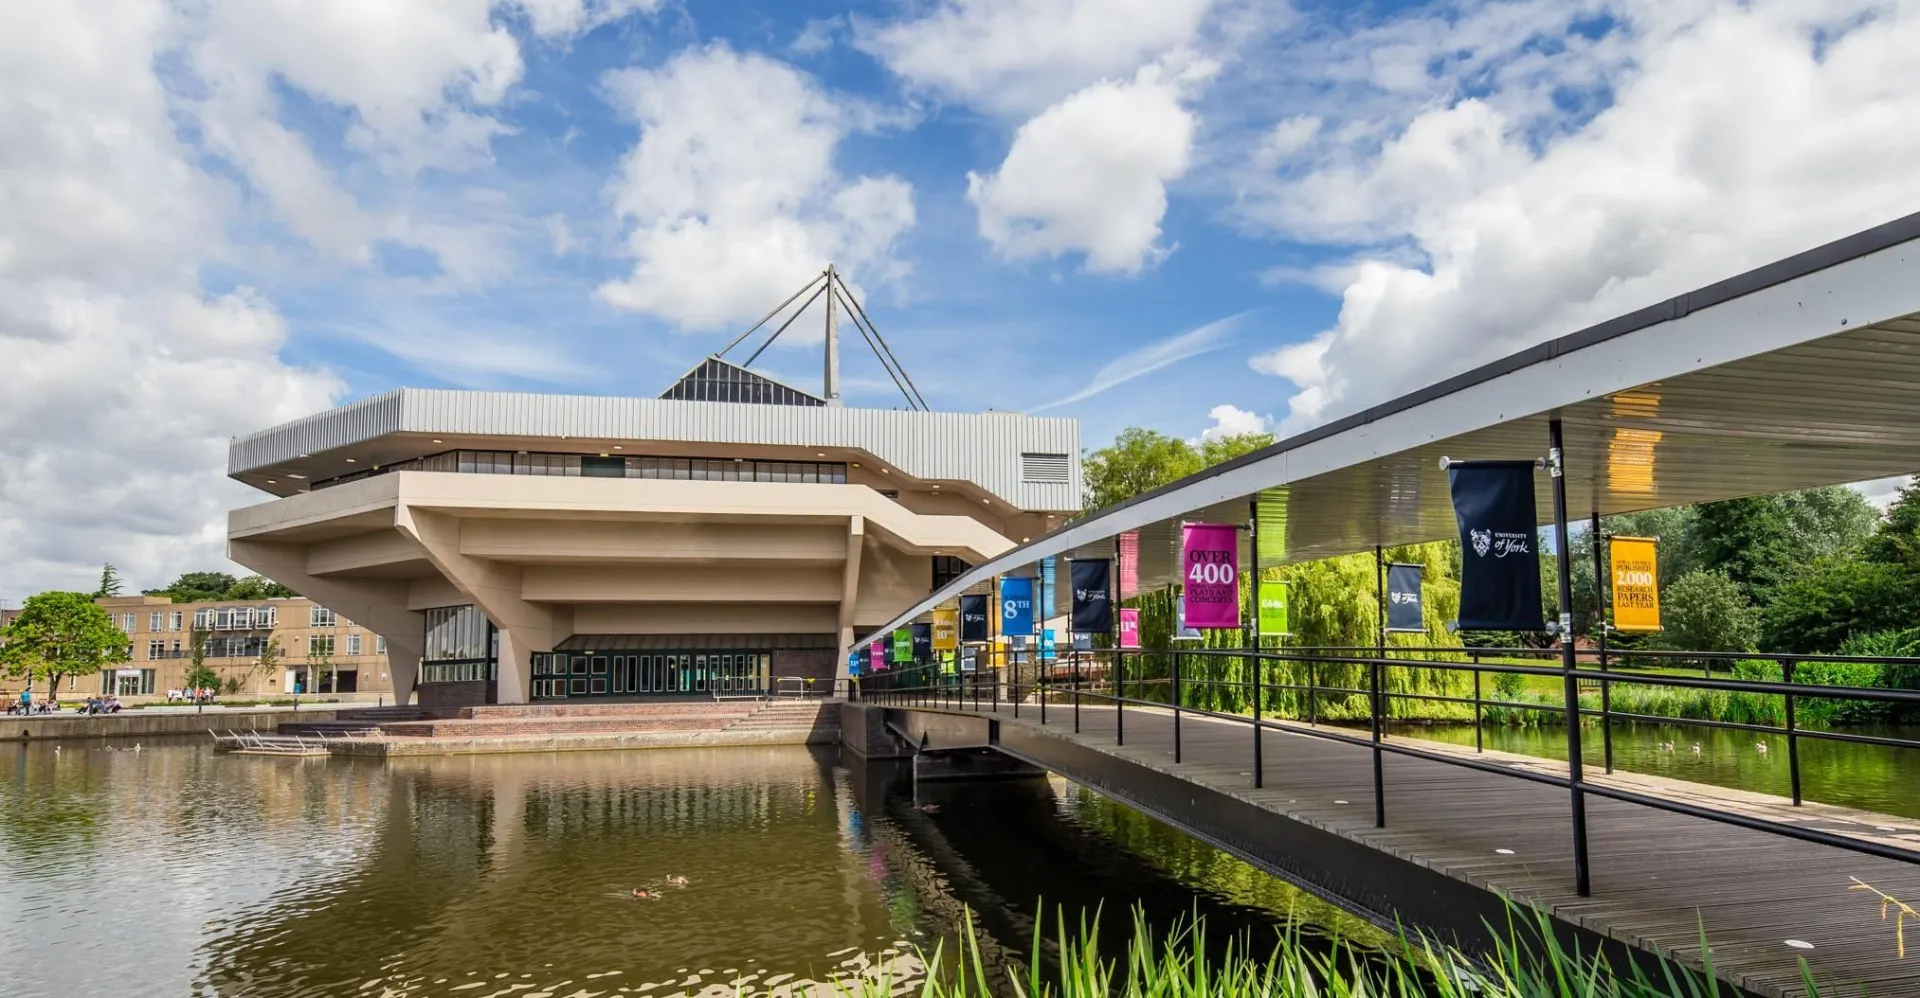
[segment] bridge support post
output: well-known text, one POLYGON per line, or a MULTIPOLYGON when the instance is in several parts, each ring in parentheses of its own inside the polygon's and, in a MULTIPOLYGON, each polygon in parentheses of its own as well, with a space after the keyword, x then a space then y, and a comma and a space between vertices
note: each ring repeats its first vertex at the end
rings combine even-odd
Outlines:
POLYGON ((1382 742, 1384 731, 1383 668, 1380 662, 1386 655, 1386 590, 1383 548, 1376 544, 1376 588, 1378 624, 1379 628, 1377 658, 1370 668, 1370 688, 1373 792, 1376 827, 1385 827, 1384 783, 1382 742))
MULTIPOLYGON (((1602 532, 1599 512, 1595 508, 1590 518, 1590 535, 1595 576, 1596 620, 1595 631, 1599 672, 1606 673, 1609 667, 1607 639, 1607 589, 1602 556, 1602 546, 1605 538, 1602 532)), ((1604 679, 1599 682, 1604 768, 1607 774, 1614 773, 1614 760, 1610 713, 1610 683, 1604 679)))
POLYGON ((1559 624, 1562 654, 1571 814, 1577 894, 1589 897, 1591 890, 1583 774, 1581 718, 1576 675, 1576 652, 1571 624, 1571 581, 1562 421, 1557 417, 1549 420, 1550 450, 1549 460, 1554 506, 1554 530, 1558 576, 1559 624))
POLYGON ((1252 672, 1253 764, 1253 785, 1255 789, 1263 789, 1264 779, 1262 713, 1263 687, 1262 676, 1260 610, 1259 503, 1257 495, 1249 503, 1249 525, 1251 574, 1249 581, 1249 617, 1250 653, 1249 662, 1252 672))
POLYGON ((1171 699, 1173 711, 1173 738, 1174 760, 1177 765, 1182 761, 1181 724, 1181 664, 1182 654, 1176 649, 1172 654, 1171 687, 1171 699))

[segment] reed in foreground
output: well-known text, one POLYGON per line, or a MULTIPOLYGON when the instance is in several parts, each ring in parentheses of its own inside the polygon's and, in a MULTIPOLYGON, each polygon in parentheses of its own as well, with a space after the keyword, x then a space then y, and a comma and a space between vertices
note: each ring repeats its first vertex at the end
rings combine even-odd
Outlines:
MULTIPOLYGON (((836 983, 837 998, 886 998, 918 992, 918 998, 1718 998, 1739 993, 1716 980, 1709 961, 1705 974, 1657 960, 1615 968, 1602 956, 1569 951, 1554 938, 1544 916, 1516 910, 1493 955, 1478 959, 1429 940, 1405 937, 1388 950, 1367 949, 1341 939, 1302 934, 1297 927, 1278 933, 1270 947, 1243 936, 1210 947, 1203 919, 1157 934, 1137 911, 1124 957, 1103 957, 1098 915, 1071 929, 1060 919, 1051 960, 1044 960, 1039 930, 1024 971, 989 972, 970 925, 951 956, 938 949, 923 958, 927 976, 912 984, 881 975, 836 983)), ((1799 968, 1810 998, 1821 995, 1804 961, 1799 968)))

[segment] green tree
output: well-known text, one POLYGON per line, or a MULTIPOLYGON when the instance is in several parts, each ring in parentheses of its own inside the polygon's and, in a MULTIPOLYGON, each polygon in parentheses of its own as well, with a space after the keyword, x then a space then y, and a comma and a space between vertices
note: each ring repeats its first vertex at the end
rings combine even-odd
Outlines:
POLYGON ((1788 526, 1788 544, 1795 561, 1803 565, 1819 559, 1854 552, 1873 536, 1882 517, 1867 500, 1856 491, 1843 484, 1781 494, 1777 496, 1788 526))
POLYGON ((220 598, 230 600, 254 600, 280 598, 292 598, 298 595, 287 587, 257 574, 239 579, 224 592, 220 598))
POLYGON ((255 674, 271 679, 277 678, 284 653, 278 636, 269 635, 262 647, 252 671, 255 674))
POLYGON ((215 600, 222 599, 236 584, 237 580, 229 573, 201 571, 183 573, 170 585, 162 589, 146 591, 146 595, 169 597, 174 603, 215 600))
POLYGON ((308 693, 321 692, 321 685, 327 683, 335 671, 334 654, 334 636, 330 634, 311 637, 307 666, 306 689, 308 693))
POLYGON ((1876 533, 1865 545, 1864 555, 1871 560, 1886 564, 1901 565, 1920 570, 1920 480, 1914 480, 1901 487, 1895 500, 1888 509, 1884 520, 1876 533))
POLYGON ((109 563, 103 565, 99 586, 94 594, 95 598, 119 597, 122 593, 123 585, 121 577, 113 565, 109 563))
POLYGON ((1147 429, 1132 427, 1121 432, 1112 443, 1087 454, 1083 463, 1086 487, 1085 506, 1088 511, 1103 508, 1155 489, 1201 470, 1202 455, 1188 442, 1147 429))
POLYGON ((1920 578, 1904 563, 1891 564, 1855 557, 1825 558, 1773 592, 1762 613, 1762 643, 1767 650, 1807 654, 1835 652, 1853 635, 1911 627, 1920 617, 1920 578))
POLYGON ((1199 461, 1201 468, 1211 467, 1267 447, 1275 443, 1272 433, 1253 432, 1226 436, 1202 442, 1199 449, 1199 461))
POLYGON ((1728 652, 1748 651, 1753 648, 1759 636, 1759 618, 1757 612, 1737 582, 1721 570, 1695 570, 1675 579, 1664 588, 1662 612, 1664 629, 1660 644, 1675 650, 1728 652))
POLYGON ((218 689, 220 685, 220 676, 206 663, 209 632, 201 628, 195 628, 190 632, 189 647, 189 666, 185 673, 184 684, 190 688, 218 689))
POLYGON ((29 596, 19 614, 0 634, 0 667, 10 678, 45 679, 51 699, 56 700, 61 678, 97 674, 103 668, 129 659, 131 644, 107 612, 96 605, 89 594, 55 591, 29 596))
POLYGON ((1781 503, 1774 496, 1755 496, 1697 506, 1695 540, 1704 568, 1720 572, 1740 586, 1749 599, 1786 580, 1796 567, 1793 546, 1789 541, 1789 520, 1781 503))

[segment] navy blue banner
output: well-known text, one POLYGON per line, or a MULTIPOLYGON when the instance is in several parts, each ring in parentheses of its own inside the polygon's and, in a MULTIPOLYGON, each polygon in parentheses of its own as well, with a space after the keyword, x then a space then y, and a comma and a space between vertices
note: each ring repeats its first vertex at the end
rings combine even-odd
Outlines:
POLYGON ((1423 565, 1396 563, 1387 565, 1387 602, 1386 627, 1389 632, 1425 632, 1425 628, 1422 599, 1423 565))
POLYGON ((1115 625, 1111 595, 1111 561, 1102 560, 1068 560, 1072 588, 1070 633, 1078 634, 1111 633, 1115 625))
POLYGON ((1535 461, 1458 461, 1449 467, 1452 500, 1459 529, 1463 563, 1458 624, 1459 630, 1544 630, 1537 545, 1537 521, 1535 501, 1535 461))
POLYGON ((959 641, 964 642, 985 642, 990 640, 988 595, 984 594, 961 595, 959 602, 959 641))
POLYGON ((932 660, 932 623, 913 623, 911 627, 912 655, 915 662, 924 663, 932 660))

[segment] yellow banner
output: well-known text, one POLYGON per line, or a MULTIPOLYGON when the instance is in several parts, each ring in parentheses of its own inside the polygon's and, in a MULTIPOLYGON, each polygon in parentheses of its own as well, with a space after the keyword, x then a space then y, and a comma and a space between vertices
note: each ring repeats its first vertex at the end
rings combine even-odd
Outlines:
POLYGON ((936 609, 932 611, 932 648, 936 651, 955 651, 958 646, 958 609, 936 609))
POLYGON ((1611 541, 1611 566, 1614 624, 1621 631, 1661 631, 1656 552, 1656 540, 1648 538, 1613 537, 1611 541))

